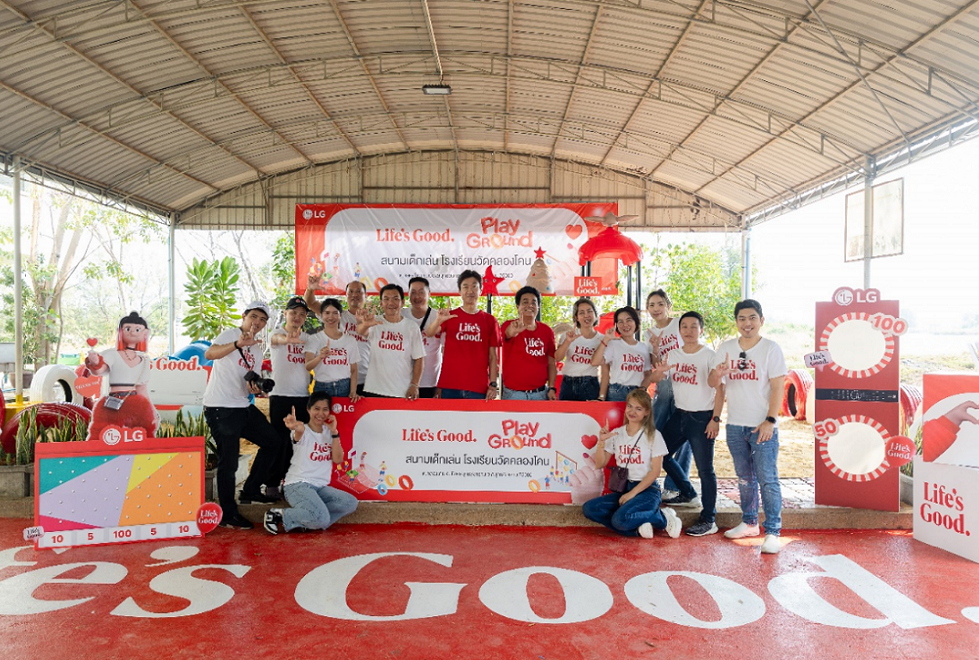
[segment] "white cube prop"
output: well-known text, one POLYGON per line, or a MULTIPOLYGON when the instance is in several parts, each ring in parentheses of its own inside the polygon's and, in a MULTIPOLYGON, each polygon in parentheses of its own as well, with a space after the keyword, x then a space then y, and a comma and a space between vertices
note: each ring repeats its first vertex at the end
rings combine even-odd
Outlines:
POLYGON ((914 459, 914 508, 913 535, 915 539, 979 563, 979 469, 935 462, 926 462, 919 456, 914 459))

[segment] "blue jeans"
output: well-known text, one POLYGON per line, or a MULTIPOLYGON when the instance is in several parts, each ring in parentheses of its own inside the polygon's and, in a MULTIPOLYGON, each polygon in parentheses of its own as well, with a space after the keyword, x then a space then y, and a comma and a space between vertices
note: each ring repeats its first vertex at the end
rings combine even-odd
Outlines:
POLYGON ((600 388, 599 378, 592 376, 570 377, 566 376, 562 378, 559 400, 588 401, 593 401, 598 399, 600 388))
POLYGON ((731 425, 727 424, 726 429, 727 442, 738 479, 743 522, 752 525, 758 525, 759 487, 761 495, 761 502, 766 516, 763 527, 766 535, 770 534, 776 536, 780 535, 782 499, 777 464, 779 444, 777 426, 774 430, 772 438, 764 443, 758 443, 758 433, 752 431, 752 427, 731 425))
POLYGON ((533 401, 547 400, 548 391, 546 388, 538 391, 531 391, 511 390, 504 385, 501 399, 506 400, 535 400, 533 401))
POLYGON ((249 494, 259 494, 262 484, 278 486, 274 481, 277 462, 282 449, 283 439, 277 435, 267 418, 253 405, 244 408, 208 407, 204 408, 204 416, 216 445, 218 458, 217 473, 218 498, 225 520, 239 515, 235 498, 236 474, 239 460, 240 438, 245 438, 259 447, 248 476, 243 484, 242 492, 249 494))
MULTIPOLYGON (((655 396, 653 402, 653 412, 655 428, 662 430, 666 429, 670 420, 674 415, 676 411, 672 380, 667 378, 656 384, 655 396)), ((682 472, 684 479, 688 479, 692 455, 691 448, 686 444, 682 444, 675 452, 671 452, 672 459, 682 472)), ((680 491, 679 486, 671 475, 667 474, 664 483, 664 490, 680 491)))
POLYGON ((606 398, 607 401, 625 401, 628 395, 637 386, 619 384, 610 382, 607 389, 606 398))
POLYGON ((301 528, 317 530, 327 529, 339 519, 351 513, 356 509, 358 502, 353 495, 329 486, 318 487, 306 482, 288 483, 284 489, 285 498, 291 507, 283 510, 283 523, 286 531, 301 528))
MULTIPOLYGON (((713 416, 713 410, 691 412, 677 410, 663 431, 664 437, 669 437, 667 444, 672 451, 675 446, 678 450, 685 447, 691 449, 700 478, 702 494, 702 509, 699 521, 713 523, 716 515, 717 483, 713 465, 714 453, 714 440, 707 438, 706 429, 713 416)), ((690 497, 696 493, 687 476, 682 474, 682 481, 678 480, 679 466, 677 466, 677 473, 671 473, 682 497, 690 497)))
MULTIPOLYGON (((654 483, 623 505, 618 504, 622 493, 612 493, 589 500, 582 507, 583 515, 588 519, 599 523, 624 536, 638 536, 638 528, 643 524, 648 522, 656 529, 666 529, 666 518, 659 508, 661 495, 658 485, 654 483)), ((640 482, 628 481, 628 490, 632 490, 640 482)))
POLYGON ((467 399, 471 400, 484 399, 486 395, 485 391, 481 393, 468 390, 445 388, 441 388, 441 399, 467 399))
POLYGON ((339 397, 350 397, 351 384, 350 377, 333 381, 314 381, 313 392, 327 392, 332 398, 339 397))

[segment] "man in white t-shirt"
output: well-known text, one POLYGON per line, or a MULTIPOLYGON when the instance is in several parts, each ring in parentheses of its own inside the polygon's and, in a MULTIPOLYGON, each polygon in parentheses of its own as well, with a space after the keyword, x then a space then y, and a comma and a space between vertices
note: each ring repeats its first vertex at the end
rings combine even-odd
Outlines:
MULTIPOLYGON (((277 484, 281 482, 289 468, 292 455, 292 440, 290 430, 283 421, 295 409, 295 418, 304 423, 309 421, 307 406, 310 381, 309 362, 314 356, 313 346, 309 336, 303 329, 310 310, 301 296, 294 296, 288 300, 285 306, 285 321, 283 326, 272 331, 270 338, 270 355, 275 386, 269 396, 269 415, 271 424, 282 440, 281 450, 273 476, 273 481, 277 484)), ((266 488, 266 496, 280 498, 281 493, 279 485, 266 488)))
POLYGON ((735 318, 740 337, 723 342, 718 348, 708 382, 712 388, 724 382, 728 407, 726 437, 738 479, 743 518, 739 525, 725 532, 725 537, 734 539, 759 535, 758 519, 759 487, 765 515, 764 527, 765 537, 760 552, 774 555, 780 548, 781 511, 782 499, 777 466, 778 448, 777 414, 781 406, 785 376, 787 369, 781 348, 774 342, 759 335, 765 321, 761 306, 756 300, 746 299, 735 305, 735 318))
POLYGON ((404 293, 400 285, 388 284, 380 289, 380 298, 384 316, 376 317, 362 311, 357 329, 359 334, 369 340, 373 361, 365 385, 365 394, 383 397, 417 399, 425 352, 420 333, 416 324, 402 316, 404 293))
MULTIPOLYGON (((357 341, 359 351, 358 362, 358 382, 356 386, 357 393, 363 395, 370 359, 370 345, 367 339, 356 331, 361 311, 365 308, 367 297, 366 286, 361 282, 356 280, 349 283, 346 288, 347 311, 342 314, 340 325, 342 331, 351 336, 357 341)), ((310 310, 317 314, 321 313, 321 303, 315 300, 315 288, 316 282, 311 274, 309 285, 303 296, 310 310)), ((355 384, 351 384, 352 389, 355 384)))
POLYGON ((270 315, 270 309, 264 302, 256 301, 249 304, 244 311, 240 327, 227 330, 217 336, 205 353, 205 358, 213 361, 203 400, 205 417, 217 447, 218 461, 217 474, 218 496, 222 511, 221 526, 242 529, 251 529, 254 525, 239 513, 235 499, 235 476, 238 466, 240 438, 245 438, 259 447, 250 472, 242 488, 241 503, 260 502, 264 503, 277 501, 260 493, 262 484, 275 485, 271 483, 279 451, 280 440, 266 417, 250 402, 249 395, 263 394, 263 390, 254 379, 259 376, 263 354, 257 336, 265 327, 270 315), (252 375, 246 381, 246 373, 252 375))
POLYGON ((402 311, 403 317, 418 324, 422 338, 425 351, 423 370, 419 386, 419 398, 434 398, 437 390, 437 384, 441 369, 442 361, 442 343, 440 337, 429 337, 424 331, 430 325, 434 323, 437 315, 429 305, 430 291, 430 285, 428 279, 421 277, 414 277, 409 280, 408 291, 410 306, 402 311))

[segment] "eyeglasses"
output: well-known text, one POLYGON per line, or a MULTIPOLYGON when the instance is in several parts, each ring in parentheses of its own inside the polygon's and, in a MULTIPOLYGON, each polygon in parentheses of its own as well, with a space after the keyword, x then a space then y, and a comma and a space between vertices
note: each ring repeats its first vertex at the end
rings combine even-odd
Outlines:
POLYGON ((738 370, 743 371, 747 369, 748 365, 746 351, 740 351, 738 358, 738 370))

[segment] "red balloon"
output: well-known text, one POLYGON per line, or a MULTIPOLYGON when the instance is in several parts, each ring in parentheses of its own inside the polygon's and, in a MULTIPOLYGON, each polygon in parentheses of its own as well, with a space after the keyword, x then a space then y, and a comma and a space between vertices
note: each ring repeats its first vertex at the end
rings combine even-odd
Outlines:
POLYGON ((203 535, 214 530, 219 524, 223 514, 220 506, 213 502, 207 502, 198 509, 196 524, 203 535))

